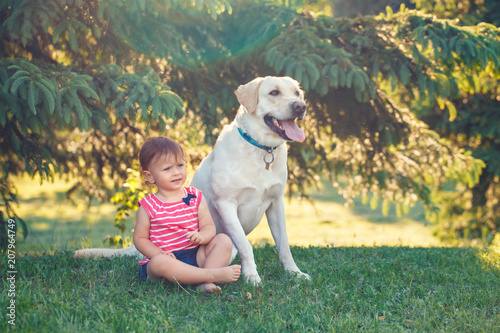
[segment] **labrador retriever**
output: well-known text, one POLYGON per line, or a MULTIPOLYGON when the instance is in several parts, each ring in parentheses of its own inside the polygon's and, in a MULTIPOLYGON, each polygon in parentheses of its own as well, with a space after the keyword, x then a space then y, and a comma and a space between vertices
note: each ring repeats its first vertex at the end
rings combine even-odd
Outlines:
MULTIPOLYGON (((306 103, 298 82, 288 77, 265 77, 256 79, 236 89, 236 94, 240 106, 233 122, 225 127, 218 139, 212 152, 204 159, 195 173, 190 185, 202 191, 206 198, 218 233, 223 232, 230 236, 234 245, 233 257, 238 253, 242 266, 242 270, 247 282, 257 285, 261 283, 255 262, 252 247, 246 237, 260 222, 265 213, 279 253, 280 260, 285 269, 309 280, 309 275, 301 272, 295 263, 291 253, 287 234, 283 196, 287 179, 287 152, 286 141, 302 142, 305 138, 305 134, 296 124, 297 119, 302 120, 306 114, 306 103)), ((122 250, 89 249, 77 251, 74 256, 92 256, 135 255, 139 254, 133 246, 122 250)))
POLYGON ((250 283, 257 284, 261 282, 254 259, 252 247, 246 237, 259 223, 265 213, 279 253, 280 261, 286 270, 297 273, 303 277, 310 278, 307 274, 302 273, 294 262, 290 249, 287 235, 283 196, 287 179, 287 152, 286 141, 303 141, 306 134, 296 125, 296 119, 303 119, 306 113, 306 105, 304 101, 304 95, 296 81, 287 77, 267 77, 256 79, 247 84, 240 86, 236 91, 237 98, 241 105, 234 121, 224 128, 212 152, 204 159, 193 177, 191 185, 201 190, 206 197, 218 232, 223 232, 230 236, 238 252, 242 266, 242 272, 250 283))

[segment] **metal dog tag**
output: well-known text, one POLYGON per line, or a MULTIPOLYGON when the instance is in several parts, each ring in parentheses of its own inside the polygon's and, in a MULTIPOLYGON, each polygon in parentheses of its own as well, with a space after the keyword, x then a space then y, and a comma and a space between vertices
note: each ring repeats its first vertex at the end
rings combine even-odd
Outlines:
POLYGON ((266 164, 266 170, 269 170, 271 163, 275 162, 274 161, 274 157, 273 150, 268 150, 266 154, 263 159, 266 164), (271 155, 271 159, 270 161, 266 160, 266 156, 269 156, 267 155, 271 155))

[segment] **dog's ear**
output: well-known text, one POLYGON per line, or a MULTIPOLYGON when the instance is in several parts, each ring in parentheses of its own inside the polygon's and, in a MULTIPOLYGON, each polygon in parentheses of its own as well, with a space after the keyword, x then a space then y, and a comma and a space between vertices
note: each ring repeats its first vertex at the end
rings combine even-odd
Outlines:
POLYGON ((235 93, 238 100, 240 104, 244 106, 247 111, 251 113, 255 111, 257 107, 259 99, 259 89, 261 85, 264 78, 257 78, 244 85, 239 86, 235 93))

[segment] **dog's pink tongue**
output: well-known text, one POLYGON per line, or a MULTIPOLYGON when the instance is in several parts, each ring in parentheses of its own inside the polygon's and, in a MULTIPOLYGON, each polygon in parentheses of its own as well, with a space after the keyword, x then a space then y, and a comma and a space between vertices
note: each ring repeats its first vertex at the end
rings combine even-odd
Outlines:
POLYGON ((301 142, 305 140, 305 133, 296 125, 294 120, 292 119, 290 120, 284 120, 280 121, 281 124, 288 138, 292 139, 290 140, 301 142))

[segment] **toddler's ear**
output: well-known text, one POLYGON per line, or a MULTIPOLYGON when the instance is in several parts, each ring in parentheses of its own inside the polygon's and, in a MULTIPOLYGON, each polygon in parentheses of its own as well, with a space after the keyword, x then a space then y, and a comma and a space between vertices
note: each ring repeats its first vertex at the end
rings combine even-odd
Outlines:
POLYGON ((145 170, 143 170, 142 173, 144 177, 145 178, 147 183, 155 184, 154 183, 154 179, 152 175, 149 171, 145 170))

